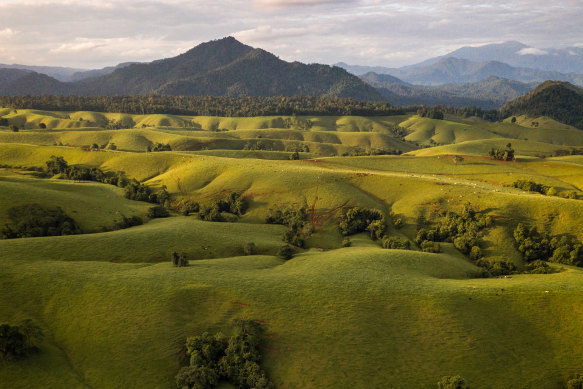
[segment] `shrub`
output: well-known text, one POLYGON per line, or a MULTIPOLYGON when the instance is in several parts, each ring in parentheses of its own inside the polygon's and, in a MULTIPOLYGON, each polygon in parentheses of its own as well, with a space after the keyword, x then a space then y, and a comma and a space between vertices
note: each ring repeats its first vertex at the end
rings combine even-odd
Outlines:
POLYGON ((439 253, 441 252, 441 248, 439 243, 431 241, 425 240, 421 242, 420 247, 423 252, 435 253, 439 253))
POLYGON ((525 273, 536 274, 551 274, 555 272, 556 271, 545 262, 540 260, 535 260, 537 261, 532 262, 527 265, 525 273))
POLYGON ((398 229, 402 228, 404 224, 402 218, 397 218, 393 223, 395 228, 398 229))
POLYGON ((196 213, 200 211, 200 205, 196 202, 190 202, 190 201, 184 203, 181 208, 180 211, 183 216, 189 216, 190 213, 196 213))
POLYGON ((466 382, 461 376, 445 376, 440 379, 437 384, 438 389, 470 389, 470 386, 466 382))
POLYGON ((473 246, 471 249, 470 254, 470 259, 471 259, 475 261, 481 259, 483 256, 481 249, 477 246, 473 246))
POLYGON ((577 374, 574 378, 570 379, 567 383, 567 389, 583 389, 583 374, 577 374))
POLYGON ((282 259, 287 260, 292 259, 295 253, 295 250, 291 245, 287 244, 280 247, 276 255, 282 259))
POLYGON ((349 247, 353 244, 352 243, 349 237, 345 237, 342 242, 342 247, 349 247))
POLYGON ((385 238, 382 242, 382 247, 386 249, 397 249, 410 250, 411 246, 410 241, 406 239, 402 239, 395 237, 387 237, 389 238, 385 238))
POLYGON ((256 245, 252 242, 251 242, 244 244, 243 250, 245 255, 252 255, 256 254, 257 250, 257 249, 256 245))
POLYGON ((514 154, 515 152, 510 143, 506 144, 506 149, 499 148, 497 149, 491 148, 489 152, 489 156, 493 159, 498 160, 509 161, 513 161, 515 158, 514 154))
POLYGON ((10 125, 10 130, 14 132, 19 132, 19 127, 15 125, 10 125))
POLYGON ((244 199, 241 194, 236 192, 232 192, 223 199, 217 201, 214 205, 218 208, 219 212, 226 212, 231 213, 235 215, 240 216, 244 214, 248 208, 248 201, 245 197, 244 199))
POLYGON ((31 319, 27 319, 19 326, 13 326, 6 324, 0 325, 0 360, 17 360, 27 357, 30 353, 38 351, 37 343, 38 345, 43 337, 43 333, 40 328, 33 323, 31 319))
POLYGON ((200 208, 199 215, 200 219, 204 221, 219 222, 224 222, 225 218, 221 215, 221 213, 216 205, 212 205, 212 206, 205 205, 200 208))
POLYGON ((481 267, 488 272, 491 276, 498 276, 514 274, 516 271, 516 266, 512 262, 507 260, 505 261, 495 261, 483 259, 479 259, 476 263, 477 266, 481 267))
POLYGON ((167 209, 160 205, 159 205, 148 208, 147 217, 151 219, 158 218, 164 218, 169 216, 170 215, 167 209))
POLYGON ((185 253, 181 253, 173 252, 171 254, 171 261, 174 266, 179 267, 184 267, 189 265, 189 262, 185 253))

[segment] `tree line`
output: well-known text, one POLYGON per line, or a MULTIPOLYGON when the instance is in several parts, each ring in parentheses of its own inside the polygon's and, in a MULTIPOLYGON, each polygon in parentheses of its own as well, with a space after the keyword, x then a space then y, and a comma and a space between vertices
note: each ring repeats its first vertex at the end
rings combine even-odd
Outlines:
MULTIPOLYGON (((201 116, 247 117, 281 115, 289 116, 296 115, 339 116, 379 116, 402 115, 409 110, 414 111, 419 107, 395 107, 385 102, 362 101, 349 98, 303 96, 288 97, 284 96, 276 97, 245 97, 239 98, 207 96, 203 97, 185 96, 142 95, 84 96, 42 95, 44 96, 0 96, 0 106, 18 109, 35 109, 53 111, 90 111, 135 114, 167 114, 201 116)), ((311 123, 301 122, 303 126, 307 128, 311 127, 311 123)))

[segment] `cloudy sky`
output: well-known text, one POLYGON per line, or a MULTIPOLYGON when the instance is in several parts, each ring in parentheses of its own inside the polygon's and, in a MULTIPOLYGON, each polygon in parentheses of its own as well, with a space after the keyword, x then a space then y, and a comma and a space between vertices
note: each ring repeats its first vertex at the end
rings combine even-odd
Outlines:
POLYGON ((341 61, 352 64, 394 66, 406 65, 449 52, 462 46, 517 40, 535 47, 583 46, 583 0, 492 0, 487 2, 468 0, 247 0, 202 1, 196 0, 131 1, 127 0, 0 0, 0 63, 15 63, 97 68, 127 61, 147 61, 176 55, 202 42, 231 35, 250 45, 263 48, 285 59, 332 64, 341 61))

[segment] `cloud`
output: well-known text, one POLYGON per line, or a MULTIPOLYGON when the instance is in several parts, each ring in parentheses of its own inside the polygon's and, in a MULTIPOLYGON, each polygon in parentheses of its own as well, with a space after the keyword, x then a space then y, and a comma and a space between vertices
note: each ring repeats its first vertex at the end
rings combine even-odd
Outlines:
POLYGON ((74 42, 66 43, 62 44, 55 48, 50 50, 51 53, 58 53, 56 54, 65 53, 79 53, 93 50, 100 47, 104 47, 106 44, 106 42, 99 43, 94 41, 88 40, 81 38, 74 42))
POLYGON ((333 4, 335 5, 343 3, 353 3, 357 1, 353 0, 256 0, 252 3, 257 7, 265 7, 284 8, 289 7, 308 6, 312 6, 333 4))
POLYGON ((235 38, 248 43, 271 41, 286 38, 298 37, 310 34, 312 30, 301 28, 274 28, 268 24, 264 26, 260 26, 252 29, 236 32, 232 34, 235 38))
POLYGON ((517 52, 520 55, 544 55, 548 54, 548 52, 544 50, 536 48, 530 47, 528 48, 524 48, 517 52))
POLYGON ((5 28, 1 30, 0 31, 0 38, 7 38, 13 36, 15 33, 15 31, 10 28, 5 28))
POLYGON ((449 19, 443 19, 429 23, 428 27, 431 29, 447 26, 451 25, 452 23, 453 22, 449 19))

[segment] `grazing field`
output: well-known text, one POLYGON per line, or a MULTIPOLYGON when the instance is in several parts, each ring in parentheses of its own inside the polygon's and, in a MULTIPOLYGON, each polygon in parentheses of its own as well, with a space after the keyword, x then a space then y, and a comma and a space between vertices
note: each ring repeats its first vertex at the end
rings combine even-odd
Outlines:
POLYGON ((564 388, 568 379, 583 371, 583 269, 553 262, 554 274, 524 274, 527 265, 512 235, 519 222, 555 237, 567 236, 579 242, 583 236, 583 157, 569 154, 583 145, 579 131, 539 119, 539 127, 527 128, 527 117, 512 123, 488 123, 474 118, 439 120, 409 116, 369 118, 353 117, 282 117, 230 118, 116 114, 85 112, 67 113, 4 109, 0 114, 23 127, 17 132, 0 128, 0 230, 7 222, 10 208, 34 203, 49 208, 60 207, 79 224, 84 234, 0 240, 0 324, 32 319, 46 334, 38 352, 21 361, 0 361, 0 387, 89 388, 174 388, 183 339, 206 331, 231 333, 233 319, 251 319, 262 323, 267 331, 261 364, 277 388, 434 388, 441 376, 462 375, 473 388, 564 388), (461 214, 468 206, 491 217, 492 225, 478 235, 483 259, 495 263, 512 262, 517 271, 509 275, 485 277, 483 267, 449 242, 441 242, 441 253, 422 252, 416 241, 417 232, 448 210, 461 214), (153 203, 129 200, 123 188, 98 182, 42 177, 38 173, 52 156, 62 156, 70 165, 98 169, 136 179, 156 192, 166 188, 170 196, 167 218, 147 217, 153 203), (375 208, 386 216, 386 236, 407 240, 412 250, 385 249, 366 232, 353 235, 347 248, 336 223, 341 210, 353 207, 375 208), (265 223, 271 208, 304 207, 312 230, 287 262, 276 255, 288 226, 265 223), (203 221, 196 210, 184 217, 183 204, 197 202, 202 209, 233 193, 241 194, 249 208, 239 216, 229 213, 230 222, 203 221), (489 159, 489 148, 503 148, 511 142, 517 157, 514 162, 489 159), (122 217, 140 216, 145 224, 99 233, 122 217), (555 189, 547 195, 511 187, 519 179, 555 189), (172 251, 186 254, 190 264, 184 268, 171 266, 172 251), (369 155, 374 150, 400 150, 404 155, 369 155), (171 146, 168 151, 145 151, 158 143, 171 146), (312 125, 308 129, 290 125, 291 119, 312 125), (120 121, 131 128, 107 129, 120 121), (248 244, 254 243, 256 251, 245 256, 248 244), (304 145, 295 161, 289 156, 304 145))

